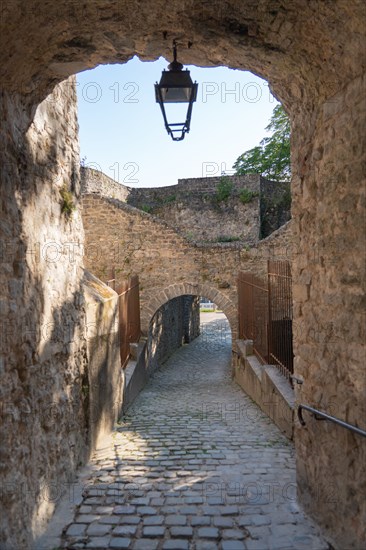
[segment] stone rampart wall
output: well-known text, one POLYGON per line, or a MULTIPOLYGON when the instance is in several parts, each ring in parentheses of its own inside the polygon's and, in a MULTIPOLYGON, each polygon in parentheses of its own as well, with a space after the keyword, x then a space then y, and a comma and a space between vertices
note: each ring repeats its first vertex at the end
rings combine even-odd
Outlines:
POLYGON ((286 222, 290 216, 290 200, 290 196, 289 183, 283 184, 266 180, 255 174, 249 175, 182 179, 175 185, 156 188, 130 188, 116 182, 102 173, 88 168, 82 168, 82 186, 84 194, 95 194, 119 200, 156 216, 184 235, 189 241, 210 244, 218 242, 241 242, 251 246, 255 245, 262 236, 266 236, 286 222), (228 195, 226 199, 219 194, 222 183, 229 185, 228 195))

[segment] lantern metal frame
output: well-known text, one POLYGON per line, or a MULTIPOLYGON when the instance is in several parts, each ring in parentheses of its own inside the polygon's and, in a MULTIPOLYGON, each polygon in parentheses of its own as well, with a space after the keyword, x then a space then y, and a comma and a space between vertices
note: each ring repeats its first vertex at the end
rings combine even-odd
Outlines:
POLYGON ((187 69, 183 72, 183 65, 177 61, 177 47, 174 41, 173 47, 174 61, 168 65, 168 71, 163 70, 160 82, 155 84, 155 95, 156 101, 160 106, 164 121, 165 128, 173 141, 180 141, 184 139, 186 133, 190 132, 190 127, 193 105, 197 97, 198 84, 193 82, 187 69), (187 113, 185 122, 173 123, 168 122, 165 105, 169 103, 188 103, 187 113))

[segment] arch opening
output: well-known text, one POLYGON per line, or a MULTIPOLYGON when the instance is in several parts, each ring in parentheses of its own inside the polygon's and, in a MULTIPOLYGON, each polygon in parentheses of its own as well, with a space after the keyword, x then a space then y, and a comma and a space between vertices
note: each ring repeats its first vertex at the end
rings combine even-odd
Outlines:
MULTIPOLYGON (((133 188, 145 188, 166 187, 177 183, 178 179, 201 178, 235 174, 234 164, 242 153, 258 145, 263 138, 277 101, 271 93, 267 82, 248 71, 235 71, 225 67, 207 68, 187 67, 198 84, 197 100, 194 105, 191 130, 182 144, 173 143, 165 131, 159 107, 154 98, 153 83, 167 65, 158 62, 142 63, 134 59, 123 66, 106 65, 76 75, 77 81, 79 136, 83 167, 96 169, 118 183, 133 188), (246 132, 238 120, 251 127, 251 132, 246 132), (163 153, 164 163, 159 162, 163 153), (122 130, 128 126, 128 133, 122 130), (103 143, 99 138, 103 134, 103 143)), ((174 205, 178 201, 173 189, 169 198, 174 205)), ((148 200, 143 206, 150 213, 151 207, 148 200)), ((266 172, 265 177, 272 179, 266 172)))
MULTIPOLYGON (((222 352, 226 348, 226 355, 224 354, 223 368, 226 368, 231 358, 231 330, 229 322, 224 312, 211 302, 214 307, 209 310, 201 305, 208 304, 208 299, 204 297, 184 294, 170 299, 159 307, 151 319, 147 336, 146 369, 150 375, 165 364, 173 354, 183 346, 189 345, 199 339, 199 346, 201 350, 201 360, 205 361, 205 353, 222 352)), ((201 362, 197 361, 198 370, 201 362)))
POLYGON ((218 306, 228 320, 231 329, 233 346, 235 346, 235 342, 238 334, 238 326, 236 306, 227 295, 211 286, 207 284, 188 283, 170 285, 166 288, 155 292, 155 296, 148 301, 142 312, 141 319, 141 326, 143 334, 147 336, 151 320, 156 313, 158 309, 170 300, 177 297, 186 295, 206 298, 218 306))
POLYGON ((180 295, 169 300, 160 306, 154 314, 150 321, 147 339, 148 368, 151 373, 165 363, 174 352, 182 346, 189 343, 199 336, 200 330, 199 299, 195 296, 189 295, 180 295))
POLYGON ((232 333, 229 321, 224 312, 213 302, 207 298, 200 296, 200 334, 204 343, 204 346, 208 349, 220 349, 224 346, 229 345, 232 350, 233 345, 232 342, 232 333))

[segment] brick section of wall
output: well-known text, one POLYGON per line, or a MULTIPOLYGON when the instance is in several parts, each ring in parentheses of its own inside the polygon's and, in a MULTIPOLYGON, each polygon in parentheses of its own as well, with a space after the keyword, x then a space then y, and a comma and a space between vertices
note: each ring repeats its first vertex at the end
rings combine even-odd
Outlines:
MULTIPOLYGON (((191 178, 179 179, 176 185, 148 188, 149 187, 137 188, 129 187, 117 182, 100 171, 86 167, 82 167, 81 172, 82 192, 85 194, 95 193, 107 197, 116 198, 124 202, 128 202, 131 206, 140 207, 144 204, 152 206, 171 202, 173 194, 178 199, 184 199, 188 196, 193 197, 216 193, 217 187, 222 177, 191 178)), ((229 176, 228 178, 233 184, 233 191, 239 191, 245 188, 255 191, 260 191, 260 176, 256 174, 241 176, 229 176)))

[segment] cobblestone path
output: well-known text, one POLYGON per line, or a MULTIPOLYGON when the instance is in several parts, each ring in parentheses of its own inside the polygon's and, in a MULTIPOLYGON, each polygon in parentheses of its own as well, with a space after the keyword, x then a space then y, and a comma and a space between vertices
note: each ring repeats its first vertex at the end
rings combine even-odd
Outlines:
POLYGON ((155 374, 118 427, 110 447, 96 453, 92 461, 92 472, 84 488, 82 501, 76 509, 73 522, 63 529, 62 548, 154 550, 280 550, 321 550, 329 548, 318 529, 297 505, 295 494, 295 463, 293 446, 230 378, 230 339, 227 325, 220 320, 207 323, 202 335, 188 346, 182 348, 155 374))

